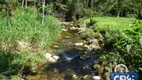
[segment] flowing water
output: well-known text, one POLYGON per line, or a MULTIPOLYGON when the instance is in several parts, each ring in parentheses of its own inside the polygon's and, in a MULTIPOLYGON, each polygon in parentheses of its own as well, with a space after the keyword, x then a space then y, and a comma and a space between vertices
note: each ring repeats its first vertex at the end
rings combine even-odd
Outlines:
POLYGON ((31 80, 91 80, 91 77, 96 74, 96 72, 93 67, 94 61, 97 60, 97 56, 92 53, 91 51, 87 51, 87 50, 83 45, 81 46, 75 46, 74 43, 78 43, 82 42, 83 44, 84 40, 83 40, 80 35, 76 34, 76 32, 72 30, 68 30, 69 26, 66 26, 66 27, 68 31, 63 31, 61 34, 60 38, 56 39, 50 48, 50 50, 53 52, 51 53, 60 57, 60 59, 55 63, 48 63, 44 65, 39 69, 38 74, 29 76, 28 79, 31 80))

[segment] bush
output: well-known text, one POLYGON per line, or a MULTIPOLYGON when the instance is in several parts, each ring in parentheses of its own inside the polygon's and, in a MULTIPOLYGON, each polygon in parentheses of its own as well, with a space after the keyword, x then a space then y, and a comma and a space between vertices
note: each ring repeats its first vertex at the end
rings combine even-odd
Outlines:
POLYGON ((93 66, 97 71, 99 75, 99 77, 100 75, 102 79, 103 77, 103 80, 111 80, 109 79, 110 73, 111 72, 112 72, 116 65, 120 63, 124 63, 124 61, 120 54, 116 52, 103 52, 103 53, 100 57, 99 59, 99 63, 93 65, 93 66))
MULTIPOLYGON (((141 67, 142 69, 142 63, 141 65, 142 61, 142 53, 141 55, 142 49, 142 30, 141 25, 142 27, 142 22, 136 21, 138 22, 134 23, 131 27, 133 27, 129 30, 127 30, 123 33, 122 34, 119 38, 118 41, 119 39, 118 43, 116 43, 117 50, 120 51, 121 55, 123 55, 123 57, 127 66, 129 66, 129 68, 130 70, 135 72, 139 72, 139 75, 142 75, 142 71, 141 67)), ((141 79, 141 76, 140 77, 141 79)))
POLYGON ((86 28, 86 29, 82 34, 82 35, 84 38, 88 38, 93 39, 94 38, 102 40, 103 38, 103 36, 98 32, 95 33, 92 29, 86 28))
POLYGON ((91 15, 89 14, 92 14, 92 16, 101 16, 102 14, 103 13, 92 11, 94 10, 83 8, 81 8, 80 13, 81 16, 84 17, 90 17, 91 15))

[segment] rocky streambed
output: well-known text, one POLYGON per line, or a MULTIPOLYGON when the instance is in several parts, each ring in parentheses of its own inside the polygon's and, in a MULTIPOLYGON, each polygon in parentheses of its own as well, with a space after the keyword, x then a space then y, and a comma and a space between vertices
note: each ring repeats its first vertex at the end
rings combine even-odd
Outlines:
POLYGON ((40 67, 37 71, 38 71, 37 74, 28 76, 27 78, 30 80, 93 80, 93 77, 97 75, 98 75, 96 71, 93 67, 94 61, 97 60, 98 60, 98 55, 96 55, 94 51, 91 50, 96 49, 100 49, 99 44, 97 39, 92 39, 87 41, 82 39, 82 36, 80 35, 84 30, 85 32, 85 27, 83 28, 74 27, 72 24, 73 23, 67 23, 65 22, 61 24, 63 24, 62 31, 62 32, 59 38, 55 38, 55 39, 54 43, 50 47, 50 49, 48 53, 47 52, 45 56, 46 58, 48 63, 40 67))

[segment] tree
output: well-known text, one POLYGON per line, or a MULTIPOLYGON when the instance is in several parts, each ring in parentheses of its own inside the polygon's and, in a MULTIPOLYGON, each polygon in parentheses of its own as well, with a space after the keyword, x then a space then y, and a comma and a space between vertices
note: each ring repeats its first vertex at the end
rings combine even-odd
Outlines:
POLYGON ((128 14, 131 8, 132 10, 131 4, 132 6, 132 1, 130 0, 125 0, 121 1, 123 0, 118 0, 117 4, 113 7, 116 8, 117 12, 117 17, 121 16, 119 15, 126 16, 127 14, 127 12, 128 14), (127 4, 126 5, 126 3, 127 3, 127 4))
POLYGON ((45 0, 42 0, 42 25, 44 25, 44 20, 45 22, 44 18, 45 16, 44 12, 45 4, 45 0))
POLYGON ((22 0, 22 8, 24 8, 24 0, 22 0))
POLYGON ((95 10, 97 12, 101 12, 106 13, 110 11, 116 4, 118 1, 119 0, 95 0, 93 3, 93 8, 92 6, 93 10, 95 10))
POLYGON ((141 19, 142 21, 142 7, 139 11, 138 15, 138 19, 141 19))
POLYGON ((27 0, 25 0, 25 6, 27 9, 27 0))

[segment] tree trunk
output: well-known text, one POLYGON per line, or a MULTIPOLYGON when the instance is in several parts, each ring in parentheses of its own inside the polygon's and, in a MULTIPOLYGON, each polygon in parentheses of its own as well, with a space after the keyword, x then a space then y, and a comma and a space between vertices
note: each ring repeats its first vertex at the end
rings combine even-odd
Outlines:
POLYGON ((23 15, 24 7, 24 0, 22 0, 22 13, 23 15))
POLYGON ((25 0, 25 6, 27 9, 27 0, 25 0))
POLYGON ((24 6, 24 0, 22 0, 22 9, 24 6))
MULTIPOLYGON (((93 0, 89 0, 90 7, 89 5, 88 7, 92 10, 92 4, 93 0)), ((92 21, 92 12, 91 10, 90 13, 90 24, 94 23, 92 21)))
POLYGON ((91 10, 92 4, 92 0, 88 0, 88 8, 90 8, 91 10))
POLYGON ((45 0, 42 0, 42 25, 44 25, 44 19, 45 15, 44 12, 45 4, 45 0))
POLYGON ((120 9, 117 14, 117 17, 121 16, 120 15, 120 9))
POLYGON ((36 8, 35 4, 35 0, 34 1, 34 16, 35 14, 35 8, 36 8))
POLYGON ((11 5, 9 3, 7 7, 7 12, 10 22, 12 21, 12 12, 11 5))
POLYGON ((75 14, 72 15, 73 23, 76 27, 77 21, 76 23, 76 18, 75 14))
POLYGON ((89 0, 87 0, 86 3, 87 3, 86 5, 88 8, 89 4, 88 6, 89 3, 89 0))
POLYGON ((139 19, 141 19, 142 21, 142 7, 139 11, 138 18, 139 19))

